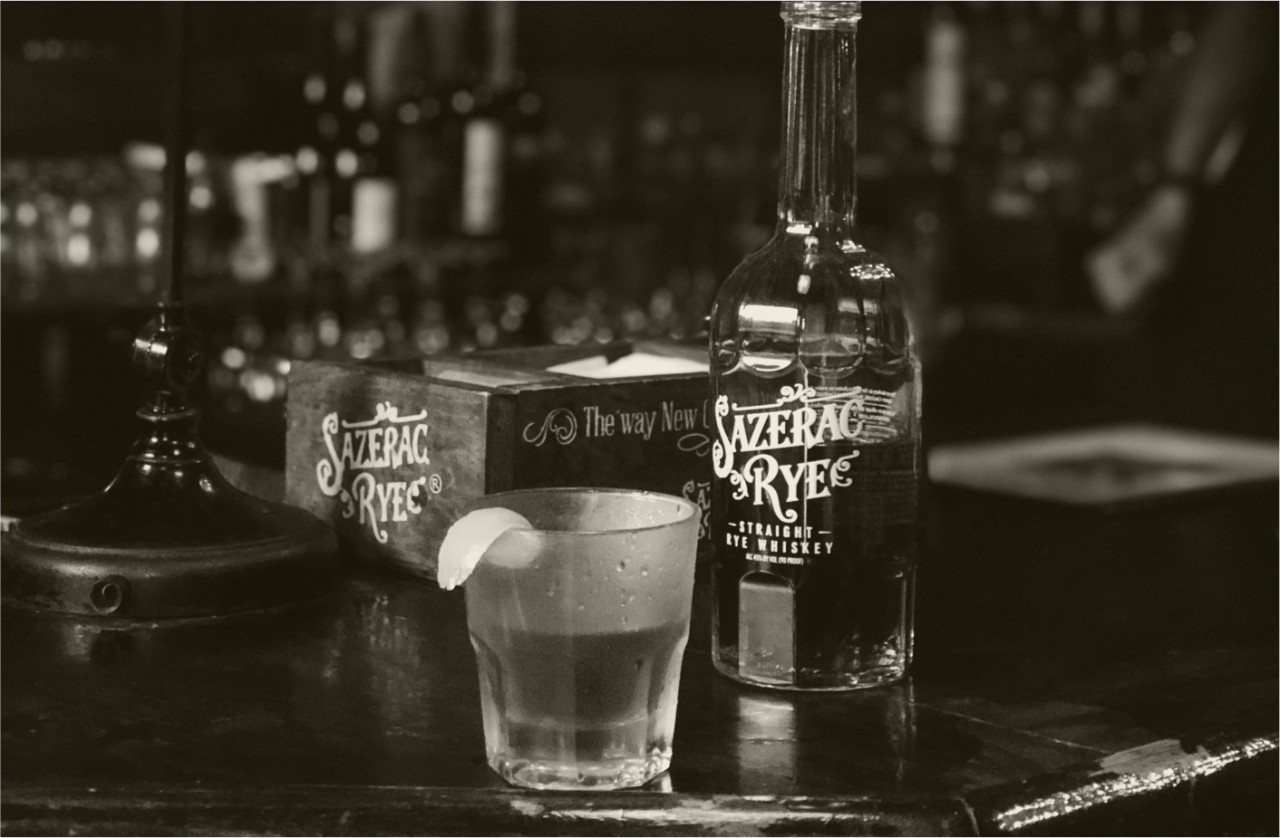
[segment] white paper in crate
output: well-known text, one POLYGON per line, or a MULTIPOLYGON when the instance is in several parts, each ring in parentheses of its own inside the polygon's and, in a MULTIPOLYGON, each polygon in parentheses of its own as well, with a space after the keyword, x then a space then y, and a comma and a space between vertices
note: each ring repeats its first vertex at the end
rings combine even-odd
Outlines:
POLYGON ((628 378, 663 375, 706 373, 709 367, 706 363, 683 358, 659 355, 642 352, 634 352, 618 359, 611 363, 602 355, 559 364, 547 369, 552 372, 596 379, 628 378))

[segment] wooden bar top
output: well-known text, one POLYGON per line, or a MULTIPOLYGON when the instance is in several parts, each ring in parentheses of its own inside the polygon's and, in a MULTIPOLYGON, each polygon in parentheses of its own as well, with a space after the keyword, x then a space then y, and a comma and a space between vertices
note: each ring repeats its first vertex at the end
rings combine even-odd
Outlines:
POLYGON ((485 765, 476 674, 460 592, 443 593, 430 583, 350 565, 332 594, 288 610, 161 626, 120 626, 3 607, 0 829, 6 834, 988 834, 1274 833, 1277 829, 1276 493, 1273 488, 1108 516, 962 491, 934 489, 920 584, 916 666, 911 681, 891 688, 842 694, 799 694, 746 688, 717 675, 710 664, 705 574, 700 572, 695 620, 684 666, 672 771, 646 789, 626 792, 538 793, 509 788, 485 765))

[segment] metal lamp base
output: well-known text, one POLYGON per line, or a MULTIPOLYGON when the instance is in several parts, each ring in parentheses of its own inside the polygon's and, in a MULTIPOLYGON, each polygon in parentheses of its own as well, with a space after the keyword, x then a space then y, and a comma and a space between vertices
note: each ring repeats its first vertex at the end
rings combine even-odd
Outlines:
POLYGON ((207 617, 282 605, 323 594, 336 579, 337 547, 331 528, 303 510, 257 499, 234 488, 221 476, 195 435, 196 411, 161 413, 141 410, 145 431, 114 482, 100 494, 79 503, 18 521, 0 541, 0 587, 6 600, 40 609, 134 621, 207 617))
POLYGON ((280 605, 316 595, 336 579, 336 538, 324 523, 300 510, 259 500, 234 489, 217 471, 196 433, 197 414, 186 398, 203 371, 203 341, 182 307, 183 230, 187 204, 186 171, 187 3, 170 3, 165 5, 171 29, 165 41, 171 51, 172 109, 166 148, 164 231, 165 279, 158 312, 133 341, 133 367, 150 395, 139 414, 143 430, 116 479, 100 494, 81 503, 18 521, 0 543, 0 591, 6 600, 48 610, 134 621, 207 617, 280 605))

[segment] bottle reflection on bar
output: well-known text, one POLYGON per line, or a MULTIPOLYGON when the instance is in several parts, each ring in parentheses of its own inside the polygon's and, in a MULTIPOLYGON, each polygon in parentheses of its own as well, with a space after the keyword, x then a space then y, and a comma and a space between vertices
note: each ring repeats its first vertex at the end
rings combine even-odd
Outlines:
POLYGON ((796 740, 796 711, 791 699, 753 692, 741 691, 737 697, 737 747, 738 787, 745 794, 790 794, 800 787, 797 771, 799 744, 796 740))
POLYGON ((854 790, 867 793, 885 793, 906 788, 912 763, 916 758, 916 713, 913 682, 909 679, 899 684, 821 704, 796 695, 743 690, 737 693, 736 727, 738 786, 744 794, 846 794, 854 790), (840 727, 854 729, 858 748, 852 750, 831 737, 829 713, 838 713, 840 727))

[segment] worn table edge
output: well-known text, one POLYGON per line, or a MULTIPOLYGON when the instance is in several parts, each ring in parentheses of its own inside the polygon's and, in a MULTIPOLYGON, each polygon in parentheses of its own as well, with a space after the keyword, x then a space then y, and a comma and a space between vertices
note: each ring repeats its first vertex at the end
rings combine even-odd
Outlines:
POLYGON ((1193 807, 1233 806, 1237 795, 1262 788, 1274 795, 1280 756, 1280 732, 1227 732, 1162 739, 1020 782, 979 790, 966 795, 743 796, 652 791, 584 792, 534 792, 517 789, 381 785, 287 785, 271 788, 194 784, 122 784, 113 786, 8 784, 0 791, 0 832, 7 834, 112 834, 246 832, 290 835, 405 834, 677 834, 681 835, 826 834, 937 834, 960 835, 1106 831, 1108 826, 1121 824, 1147 803, 1156 803, 1170 818, 1190 817, 1193 807))
POLYGON ((10 784, 0 790, 0 833, 28 835, 71 834, 242 833, 293 835, 434 834, 748 835, 783 834, 976 835, 977 823, 974 812, 959 796, 877 795, 828 797, 804 796, 690 794, 655 791, 536 792, 510 788, 460 788, 425 786, 288 785, 272 788, 148 783, 109 786, 10 784))

